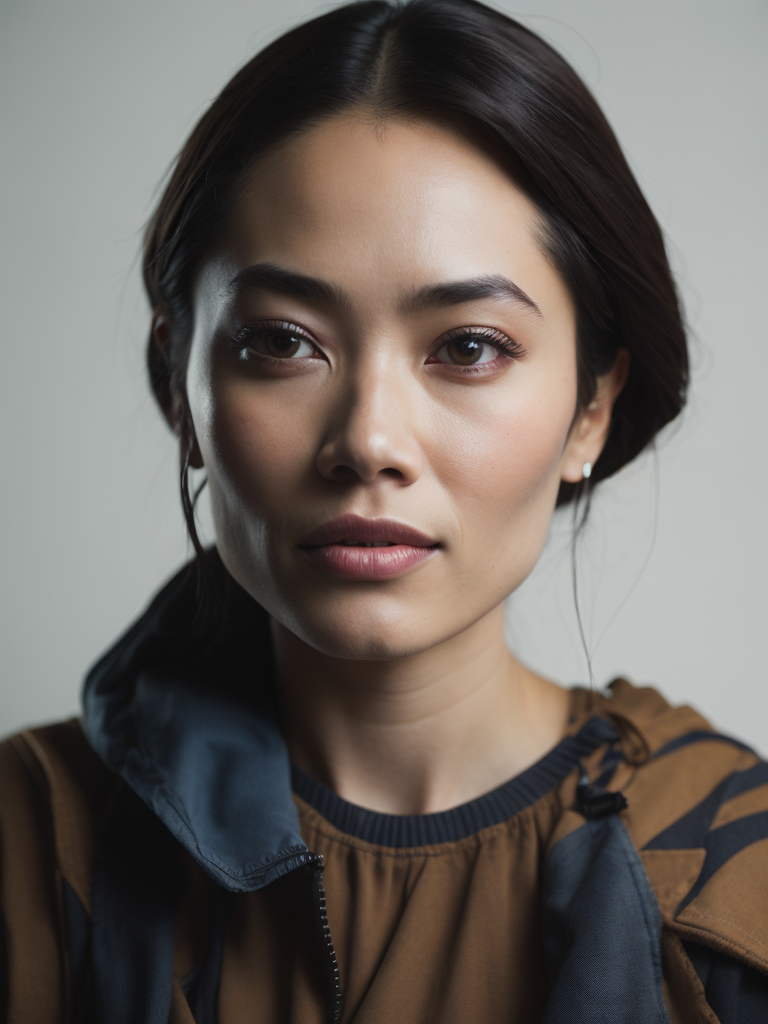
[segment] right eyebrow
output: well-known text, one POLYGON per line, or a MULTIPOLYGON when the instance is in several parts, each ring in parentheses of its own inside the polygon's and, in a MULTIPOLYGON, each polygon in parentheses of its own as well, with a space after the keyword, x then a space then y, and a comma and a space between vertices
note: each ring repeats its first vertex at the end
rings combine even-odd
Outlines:
POLYGON ((542 317, 540 307, 519 286, 500 273, 461 281, 450 282, 427 286, 416 290, 403 304, 404 311, 414 312, 427 308, 437 308, 490 298, 506 298, 527 308, 542 317))
POLYGON ((352 305, 349 296, 337 287, 319 279, 281 267, 275 263, 265 262, 247 267, 238 273, 229 283, 230 292, 239 292, 255 289, 263 289, 310 300, 316 303, 333 305, 342 308, 348 308, 352 305))

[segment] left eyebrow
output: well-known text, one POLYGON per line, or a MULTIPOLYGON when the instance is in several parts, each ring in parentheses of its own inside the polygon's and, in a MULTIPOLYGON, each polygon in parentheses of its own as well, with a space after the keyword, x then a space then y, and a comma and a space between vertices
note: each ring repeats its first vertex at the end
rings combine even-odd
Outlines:
POLYGON ((418 289, 401 304, 401 312, 413 313, 428 308, 456 305, 467 302, 493 297, 507 298, 534 311, 539 316, 543 316, 539 307, 518 285, 502 275, 485 275, 477 278, 428 286, 418 289))
POLYGON ((266 262, 247 267, 238 273, 229 283, 230 292, 238 292, 253 289, 264 289, 305 299, 318 304, 327 304, 345 308, 351 304, 348 296, 335 286, 327 282, 280 266, 274 263, 266 262))

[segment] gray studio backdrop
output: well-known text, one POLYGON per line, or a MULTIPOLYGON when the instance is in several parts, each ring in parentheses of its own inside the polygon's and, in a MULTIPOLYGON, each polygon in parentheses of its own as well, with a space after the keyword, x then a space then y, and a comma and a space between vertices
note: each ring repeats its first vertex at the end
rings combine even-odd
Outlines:
MULTIPOLYGON (((176 493, 175 446, 147 394, 142 359, 148 319, 135 258, 156 185, 194 122, 236 67, 272 38, 319 9, 305 0, 68 0, 5 0, 0 17, 2 208, 2 655, 0 734, 76 712, 82 672, 140 610, 152 592, 188 555, 176 493)), ((768 4, 756 0, 529 0, 524 8, 504 7, 555 44, 575 64, 603 105, 666 232, 691 328, 694 368, 692 399, 683 421, 657 447, 603 488, 578 555, 578 578, 585 631, 598 685, 619 673, 658 685, 671 700, 695 704, 722 728, 768 750, 768 697, 766 693, 766 393, 768 378, 766 222, 766 58, 768 4)), ((540 567, 509 604, 510 643, 537 668, 566 683, 588 678, 570 592, 569 520, 557 522, 540 567)))

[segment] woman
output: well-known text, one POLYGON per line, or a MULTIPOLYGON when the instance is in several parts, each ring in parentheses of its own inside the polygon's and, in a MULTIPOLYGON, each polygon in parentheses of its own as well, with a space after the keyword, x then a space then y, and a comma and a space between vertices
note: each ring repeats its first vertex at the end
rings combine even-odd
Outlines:
POLYGON ((768 1019, 765 853, 768 834, 768 765, 686 708, 672 709, 657 692, 616 680, 606 695, 562 687, 523 666, 503 644, 502 604, 537 562, 555 505, 573 503, 580 517, 594 485, 632 460, 682 408, 688 376, 684 331, 660 232, 595 101, 569 67, 544 42, 504 16, 467 0, 369 1, 337 9, 281 37, 236 74, 191 134, 147 230, 144 269, 153 315, 148 357, 152 389, 180 444, 182 502, 197 556, 86 678, 83 719, 29 731, 2 745, 2 831, 8 1015, 11 1021, 323 1022, 748 1022, 768 1019), (190 472, 204 468, 212 503, 217 549, 206 553, 196 537, 190 472))

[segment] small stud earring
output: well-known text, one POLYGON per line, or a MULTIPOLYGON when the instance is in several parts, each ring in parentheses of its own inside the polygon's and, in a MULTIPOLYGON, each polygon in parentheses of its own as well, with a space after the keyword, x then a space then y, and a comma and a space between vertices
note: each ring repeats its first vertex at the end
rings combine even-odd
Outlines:
POLYGON ((592 466, 590 462, 585 462, 582 467, 582 473, 584 479, 588 479, 591 475, 592 470, 592 466))

